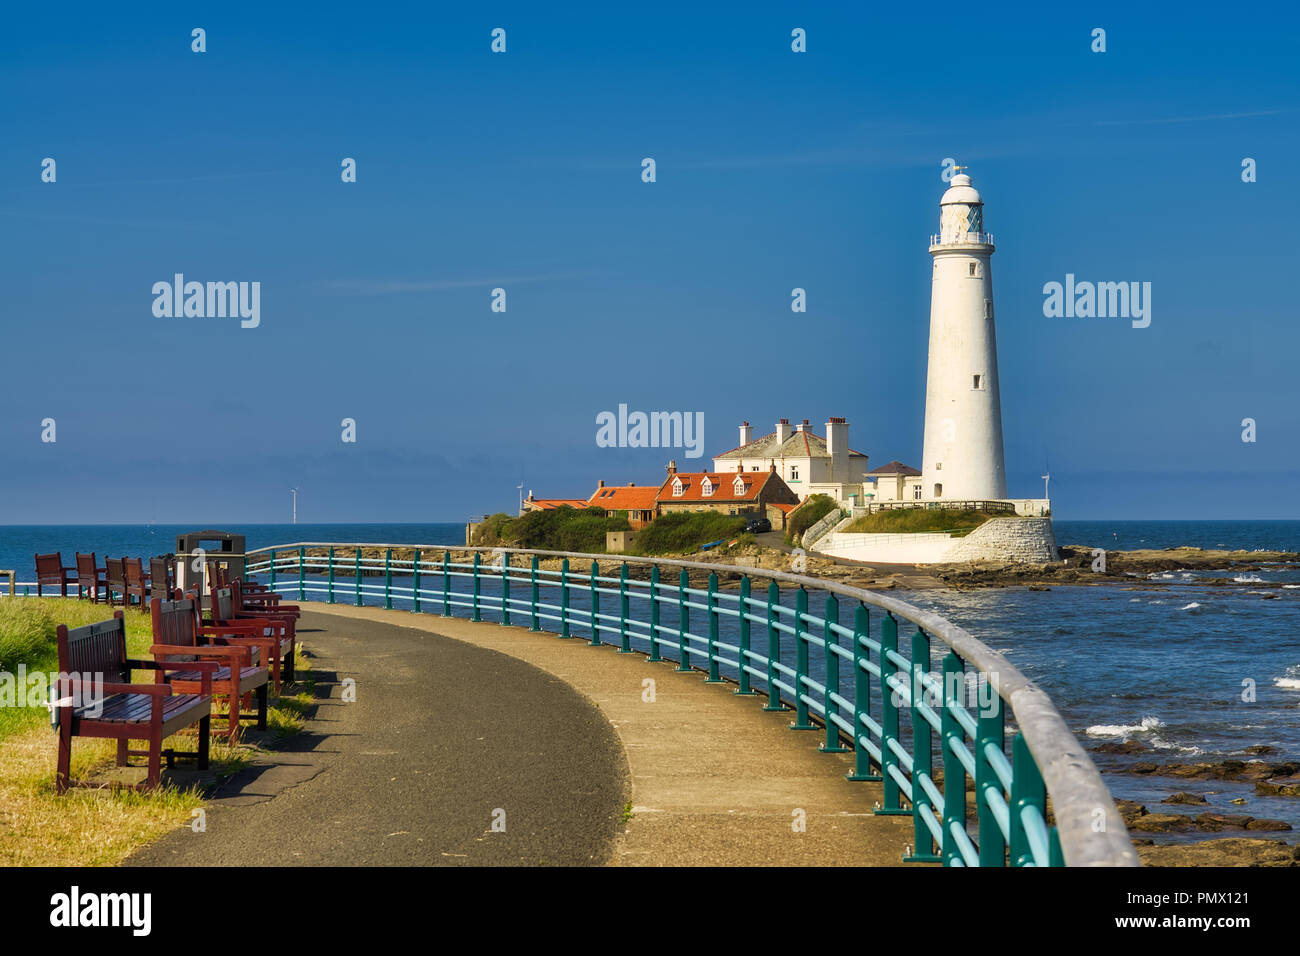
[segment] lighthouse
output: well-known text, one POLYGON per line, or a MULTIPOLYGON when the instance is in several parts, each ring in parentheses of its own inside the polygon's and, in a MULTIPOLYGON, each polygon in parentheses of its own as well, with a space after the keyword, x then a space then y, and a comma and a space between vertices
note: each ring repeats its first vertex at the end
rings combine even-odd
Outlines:
POLYGON ((930 251, 933 263, 921 496, 924 500, 994 500, 1006 498, 1006 490, 991 268, 992 236, 985 231, 982 201, 969 176, 959 170, 941 199, 940 234, 931 237, 930 251))

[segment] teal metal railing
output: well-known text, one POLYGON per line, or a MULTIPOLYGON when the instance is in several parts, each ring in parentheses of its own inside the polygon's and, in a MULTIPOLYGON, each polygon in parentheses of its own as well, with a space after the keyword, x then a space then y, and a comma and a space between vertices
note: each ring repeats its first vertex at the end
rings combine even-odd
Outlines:
POLYGON ((264 577, 273 590, 301 601, 379 605, 554 631, 561 640, 578 637, 703 672, 709 682, 733 682, 738 696, 766 696, 765 710, 792 712, 791 730, 819 732, 822 752, 853 754, 849 781, 880 781, 884 795, 875 813, 912 816, 914 842, 903 859, 957 866, 1139 865, 1121 818, 1097 770, 1044 693, 999 654, 943 618, 883 594, 785 572, 699 562, 515 549, 305 542, 250 550, 246 576, 264 577), (720 585, 720 574, 737 579, 734 589, 720 585))

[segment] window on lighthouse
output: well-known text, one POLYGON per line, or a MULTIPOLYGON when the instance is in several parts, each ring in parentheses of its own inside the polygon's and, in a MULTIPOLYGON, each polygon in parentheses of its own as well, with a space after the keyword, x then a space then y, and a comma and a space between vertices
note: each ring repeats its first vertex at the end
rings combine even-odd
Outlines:
POLYGON ((982 376, 979 374, 973 374, 973 388, 977 390, 982 389, 983 383, 982 376))

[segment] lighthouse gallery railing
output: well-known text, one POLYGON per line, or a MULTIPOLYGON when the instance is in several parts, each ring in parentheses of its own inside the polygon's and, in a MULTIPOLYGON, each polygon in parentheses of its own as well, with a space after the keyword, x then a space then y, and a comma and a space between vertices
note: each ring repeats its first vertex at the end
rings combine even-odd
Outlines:
POLYGON ((441 614, 556 631, 560 638, 580 638, 704 672, 710 682, 734 682, 736 694, 766 696, 765 710, 793 712, 792 730, 821 731, 823 752, 854 754, 849 780, 882 782, 881 814, 911 815, 915 842, 903 859, 958 866, 1139 865, 1121 818, 1099 774, 1045 694, 999 654, 947 620, 889 596, 797 574, 690 561, 494 548, 303 542, 250 550, 246 575, 264 577, 277 593, 360 606, 372 602, 441 614), (740 577, 736 591, 719 588, 719 573, 740 577), (939 671, 931 669, 935 638, 943 655, 939 671), (708 574, 705 587, 691 587, 690 573, 708 574), (1007 753, 1008 716, 1018 727, 1007 753), (810 612, 810 591, 819 594, 819 613, 810 612), (541 568, 541 560, 559 561, 559 568, 541 568), (966 794, 973 780, 973 815, 966 794), (755 591, 753 577, 769 582, 755 591), (452 561, 453 551, 473 559, 452 561))

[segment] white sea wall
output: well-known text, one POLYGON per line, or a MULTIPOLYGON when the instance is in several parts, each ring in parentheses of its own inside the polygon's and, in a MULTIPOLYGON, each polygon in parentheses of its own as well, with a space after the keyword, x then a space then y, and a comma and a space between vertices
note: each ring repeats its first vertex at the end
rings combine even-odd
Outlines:
POLYGON ((824 537, 815 551, 829 556, 869 562, 912 564, 952 563, 974 561, 1004 561, 1042 565, 1060 559, 1050 518, 1016 517, 993 518, 961 538, 945 532, 863 534, 834 533, 824 537))
POLYGON ((942 560, 946 562, 986 561, 1008 561, 1031 564, 1043 564, 1059 560, 1059 554, 1050 517, 1006 517, 991 519, 962 538, 958 538, 942 560))

